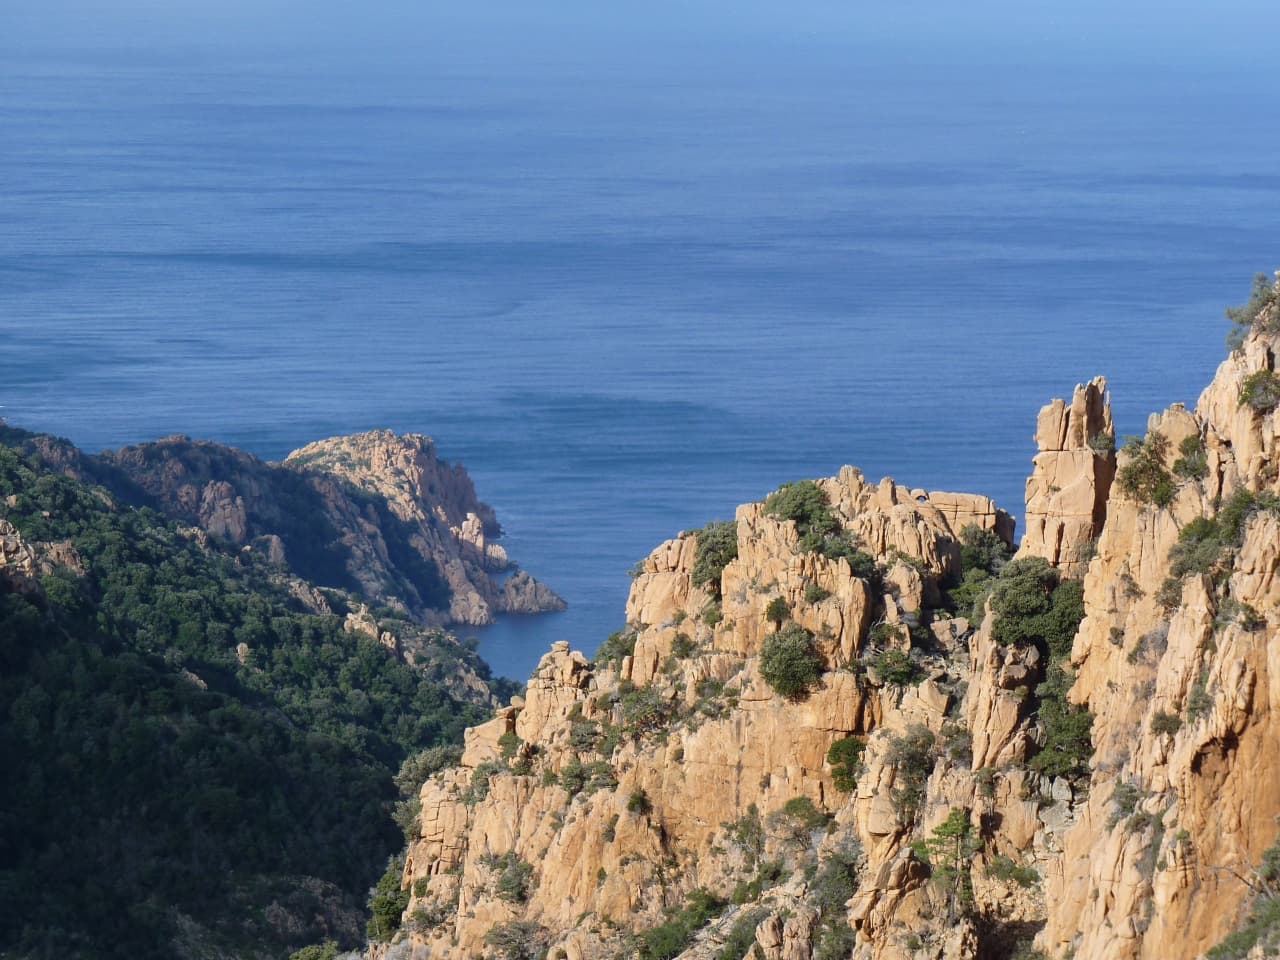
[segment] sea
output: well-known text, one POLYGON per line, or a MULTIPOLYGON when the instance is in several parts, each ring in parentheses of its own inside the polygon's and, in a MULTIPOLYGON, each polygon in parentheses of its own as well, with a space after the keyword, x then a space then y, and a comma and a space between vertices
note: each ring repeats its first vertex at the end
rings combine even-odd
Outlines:
POLYGON ((320 438, 381 427, 432 435, 442 456, 462 462, 500 518, 511 557, 567 598, 569 610, 470 630, 496 673, 524 680, 556 639, 589 653, 623 622, 629 568, 665 539, 721 518, 792 479, 832 475, 845 463, 913 487, 983 493, 1020 515, 1037 409, 1099 373, 1108 376, 1119 434, 1142 433, 1148 413, 1195 399, 1225 355, 1223 306, 1245 300, 1253 273, 1280 268, 1280 126, 1273 121, 1277 77, 1230 64, 1132 63, 1123 58, 951 62, 904 48, 894 55, 826 43, 815 51, 550 60, 422 57, 356 63, 255 48, 10 49, 0 63, 0 417, 98 450, 178 433, 234 444, 270 460, 320 438))

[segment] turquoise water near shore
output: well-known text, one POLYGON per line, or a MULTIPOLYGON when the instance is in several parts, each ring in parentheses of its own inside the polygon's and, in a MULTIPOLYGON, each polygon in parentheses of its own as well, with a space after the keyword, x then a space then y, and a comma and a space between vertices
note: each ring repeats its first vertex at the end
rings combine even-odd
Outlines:
POLYGON ((274 459, 315 438, 377 427, 433 434, 443 455, 464 462, 505 526, 510 554, 569 599, 567 613, 510 620, 476 634, 497 672, 523 679, 553 639, 590 650, 622 622, 629 567, 665 537, 722 517, 791 478, 832 474, 845 462, 920 487, 984 492, 1019 514, 1037 407, 1099 372, 1109 375, 1120 433, 1141 432, 1147 412, 1194 399, 1223 355, 1222 305, 1244 299, 1252 272, 1277 267, 1278 127, 1269 121, 1275 90, 1233 69, 919 64, 911 59, 803 56, 702 69, 696 63, 493 67, 428 62, 349 70, 281 57, 57 56, 47 51, 5 57, 0 74, 0 416, 98 449, 175 433, 218 439, 274 459))

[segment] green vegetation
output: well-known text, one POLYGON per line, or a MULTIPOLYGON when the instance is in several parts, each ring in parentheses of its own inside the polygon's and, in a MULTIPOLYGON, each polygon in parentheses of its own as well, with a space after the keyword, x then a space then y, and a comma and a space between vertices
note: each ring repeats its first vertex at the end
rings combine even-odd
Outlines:
POLYGON ((1264 853, 1260 864, 1246 881, 1253 894, 1253 902, 1250 913, 1241 928, 1231 934, 1206 954, 1207 960, 1242 960, 1259 946, 1266 955, 1272 955, 1280 946, 1280 840, 1264 853))
POLYGON ((827 599, 832 595, 830 591, 814 583, 808 583, 805 587, 804 595, 806 603, 813 604, 819 603, 827 599))
POLYGON ((1280 318, 1274 308, 1277 298, 1277 291, 1275 281, 1262 272, 1254 276, 1249 299, 1244 305, 1226 308, 1225 315, 1234 325, 1226 340, 1230 351, 1239 350, 1250 332, 1273 333, 1280 329, 1280 318))
POLYGON ((320 944, 306 947, 291 954, 288 960, 336 960, 338 948, 336 941, 329 940, 320 944))
POLYGON ((1082 583, 1064 579, 1040 557, 1009 562, 999 574, 991 595, 991 608, 997 616, 993 629, 994 639, 1005 645, 1034 644, 1042 650, 1048 663, 1044 681, 1035 688, 1037 715, 1045 730, 1045 744, 1030 762, 1033 769, 1048 776, 1084 777, 1092 750, 1092 717, 1086 709, 1071 704, 1066 698, 1072 681, 1067 664, 1074 636, 1084 613, 1082 583))
MULTIPOLYGON (((794 522, 802 542, 815 538, 814 543, 821 543, 822 539, 841 530, 841 524, 830 509, 828 495, 814 480, 803 480, 796 482, 783 484, 778 490, 768 496, 763 504, 765 513, 794 522)), ((807 552, 811 552, 816 546, 805 547, 807 552)))
POLYGON ((909 653, 899 650, 891 649, 882 651, 875 657, 874 666, 881 682, 890 685, 907 686, 919 683, 924 677, 923 671, 909 653))
POLYGON ((51 574, 46 597, 0 592, 0 752, 7 766, 0 784, 0 887, 9 908, 0 913, 0 939, 22 956, 164 955, 188 916, 225 950, 280 956, 329 935, 344 946, 357 944, 362 932, 335 919, 357 909, 402 838, 390 814, 397 795, 393 779, 406 757, 447 741, 459 742, 464 726, 483 720, 487 710, 462 703, 375 641, 345 632, 342 617, 308 614, 265 561, 250 552, 203 545, 151 510, 118 506, 112 497, 51 470, 37 457, 3 445, 0 455, 0 509, 29 541, 70 541, 85 569, 51 574), (257 913, 248 906, 274 902, 279 911, 257 913))
POLYGON ((934 878, 948 886, 948 916, 954 918, 955 914, 969 912, 973 905, 971 866, 972 856, 982 848, 982 839, 974 835, 968 809, 956 807, 951 809, 946 819, 933 830, 929 838, 912 845, 916 855, 930 864, 934 878))
POLYGON ((633 655, 638 635, 635 630, 629 628, 611 633, 597 650, 593 658, 593 663, 597 665, 607 665, 612 664, 620 667, 623 658, 633 655))
POLYGON ((1179 445, 1179 452, 1181 456, 1174 462, 1172 469, 1174 474, 1185 479, 1202 480, 1208 476, 1208 461, 1203 439, 1197 433, 1184 438, 1179 445))
POLYGON ((766 607, 765 614, 765 619, 773 622, 780 628, 783 622, 790 618, 790 608, 785 598, 779 596, 772 599, 766 607))
POLYGON ((1013 551, 994 531, 985 530, 975 524, 968 524, 960 532, 960 572, 958 578, 953 579, 948 588, 949 603, 953 608, 966 614, 972 613, 974 619, 981 619, 980 605, 989 592, 994 578, 1011 558, 1013 551))
POLYGON ((1088 444, 1095 454, 1102 456, 1106 456, 1115 452, 1115 435, 1102 431, 1092 435, 1088 440, 1088 444))
POLYGON ((764 891, 782 881, 786 875, 782 862, 778 860, 772 861, 762 861, 757 864, 755 876, 749 881, 741 882, 736 885, 731 898, 732 902, 736 904, 742 904, 758 901, 764 891))
POLYGON ((1240 406, 1247 406, 1260 413, 1270 412, 1280 405, 1280 377, 1271 371, 1261 370, 1248 375, 1242 385, 1239 401, 1240 406))
POLYGON ((735 821, 721 824, 728 840, 743 851, 749 863, 754 864, 758 862, 763 852, 765 839, 763 825, 758 807, 753 803, 748 806, 744 815, 735 821))
POLYGON ((809 845, 814 832, 826 828, 832 819, 830 815, 818 809, 807 795, 789 799, 780 810, 770 816, 770 826, 778 830, 784 839, 798 844, 803 847, 809 845))
POLYGON ((370 896, 368 906, 371 916, 367 924, 367 936, 373 941, 389 941, 400 925, 403 912, 407 909, 410 898, 410 890, 401 888, 404 862, 400 857, 393 857, 388 862, 385 872, 377 882, 370 896))
POLYGON ((920 724, 912 724, 902 734, 890 738, 885 756, 886 762, 895 768, 894 783, 890 796, 892 804, 900 821, 907 825, 913 823, 923 799, 926 785, 934 765, 936 754, 936 742, 933 733, 926 727, 920 724))
POLYGON ((500 960, 541 960, 545 955, 548 943, 547 931, 534 921, 512 921, 493 926, 485 935, 485 943, 500 960))
POLYGON ((789 622, 779 630, 767 638, 763 645, 760 660, 760 673, 776 694, 789 699, 801 699, 818 683, 824 664, 813 646, 811 634, 793 622, 789 622))
POLYGON ((630 736, 636 739, 667 726, 675 717, 676 706, 667 699, 652 685, 637 687, 626 682, 618 687, 623 729, 630 736))
POLYGON ((687 905, 675 914, 666 922, 641 934, 640 960, 669 960, 685 950, 695 934, 719 914, 725 905, 723 901, 717 898, 704 889, 698 888, 687 894, 687 905))
POLYGON ((1171 575, 1178 580, 1190 574, 1210 574, 1221 571, 1225 553, 1240 549, 1248 523, 1255 513, 1265 510, 1280 514, 1280 499, 1273 494, 1256 494, 1244 489, 1238 489, 1220 508, 1213 518, 1198 517, 1186 524, 1179 533, 1179 542, 1170 550, 1171 575))
POLYGON ((721 595, 721 576, 726 565, 738 556, 736 523, 732 521, 718 521, 709 524, 697 533, 697 546, 691 580, 695 586, 706 588, 718 599, 721 595))
POLYGON ((1189 724, 1195 722, 1213 708, 1213 698, 1208 692, 1208 671, 1203 669, 1188 694, 1186 705, 1186 720, 1189 724))
POLYGON ((1042 558, 1029 557, 1006 564, 997 579, 991 595, 991 608, 997 616, 993 632, 994 639, 1003 645, 1040 644, 1056 658, 1068 655, 1079 622, 1083 617, 1083 588, 1079 581, 1061 579, 1059 573, 1042 558))
POLYGON ((1032 769, 1048 777, 1062 776, 1077 780, 1087 777, 1089 760, 1092 756, 1092 714, 1085 708, 1070 703, 1066 696, 1072 684, 1072 677, 1061 662, 1054 662, 1049 666, 1045 681, 1038 685, 1035 692, 1039 699, 1038 716, 1045 729, 1045 744, 1029 763, 1032 769))
POLYGON ((1171 503, 1176 493, 1176 482, 1164 464, 1170 446, 1166 437, 1153 431, 1145 439, 1140 437, 1128 437, 1123 452, 1128 459, 1117 473, 1116 482, 1125 495, 1139 502, 1164 507, 1171 503))
POLYGON ((1160 735, 1174 735, 1181 729, 1182 723, 1181 719, 1175 715, 1164 711, 1156 711, 1150 723, 1150 729, 1153 734, 1160 735))
POLYGON ((1041 882, 1041 877, 1035 869, 1018 863, 1009 857, 1000 855, 991 859, 986 866, 987 875, 1007 883, 1015 883, 1021 887, 1028 888, 1038 886, 1041 882))
POLYGON ((817 947, 814 953, 815 960, 845 960, 852 952, 854 945, 854 935, 847 922, 847 902, 852 896, 858 885, 858 868, 862 858, 862 851, 856 840, 840 844, 822 861, 810 886, 810 903, 819 909, 818 934, 815 938, 817 947))
POLYGON ((857 780, 863 770, 862 757, 865 747, 865 741, 851 736, 834 741, 827 752, 827 762, 831 765, 833 781, 837 789, 848 794, 856 788, 857 780))
POLYGON ((723 945, 714 960, 742 960, 755 942, 755 932, 760 923, 768 916, 768 911, 761 908, 743 911, 731 927, 723 945))
POLYGON ((533 869, 531 865, 517 856, 513 850, 499 856, 489 854, 483 855, 479 862, 495 874, 494 892, 501 899, 514 903, 522 903, 527 900, 532 886, 533 876, 533 869))
POLYGON ((645 791, 641 788, 637 788, 630 793, 626 808, 629 813, 636 815, 643 815, 649 813, 652 808, 651 803, 645 791))

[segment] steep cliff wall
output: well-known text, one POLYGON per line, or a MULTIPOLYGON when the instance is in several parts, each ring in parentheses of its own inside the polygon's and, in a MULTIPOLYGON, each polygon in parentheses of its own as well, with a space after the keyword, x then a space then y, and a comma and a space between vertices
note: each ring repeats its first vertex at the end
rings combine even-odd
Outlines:
POLYGON ((420 829, 407 854, 402 883, 410 898, 394 944, 374 946, 374 955, 422 957, 532 956, 545 947, 556 960, 635 956, 773 960, 975 960, 1073 956, 1078 960, 1193 960, 1238 926, 1248 906, 1252 872, 1276 838, 1280 804, 1277 624, 1280 619, 1280 497, 1275 334, 1258 328, 1222 366, 1193 413, 1178 406, 1151 418, 1146 438, 1115 453, 1105 380, 1097 379, 1041 410, 1027 508, 1030 529, 1015 560, 1006 559, 1012 524, 985 498, 869 483, 855 469, 739 508, 734 523, 686 533, 659 546, 638 570, 626 608, 627 624, 591 662, 561 643, 540 663, 527 695, 469 734, 462 763, 423 784, 420 829))
POLYGON ((511 565, 503 548, 492 540, 501 533, 493 509, 479 500, 464 467, 439 460, 430 438, 377 431, 316 442, 290 454, 283 465, 269 464, 234 448, 177 437, 106 452, 97 459, 61 454, 67 468, 81 474, 95 468, 100 483, 109 467, 113 490, 127 484, 167 514, 230 543, 251 547, 308 581, 358 590, 370 604, 393 607, 428 625, 491 623, 496 612, 530 613, 564 608, 563 600, 524 572, 500 580, 511 565))

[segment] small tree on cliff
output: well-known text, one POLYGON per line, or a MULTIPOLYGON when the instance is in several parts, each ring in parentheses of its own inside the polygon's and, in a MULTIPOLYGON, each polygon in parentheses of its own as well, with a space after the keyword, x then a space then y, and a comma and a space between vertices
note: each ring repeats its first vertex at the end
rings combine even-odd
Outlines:
POLYGON ((947 818, 933 830, 930 838, 912 845, 914 852, 931 865, 934 878, 948 886, 948 919, 954 919, 958 910, 966 913, 974 902, 971 878, 971 858, 983 847, 980 838, 974 838, 968 809, 956 807, 951 810, 947 818))
POLYGON ((761 652, 760 665, 761 675, 776 693, 789 699, 802 699, 817 683, 823 669, 823 662, 813 647, 811 634, 796 623, 789 622, 765 641, 761 652))

